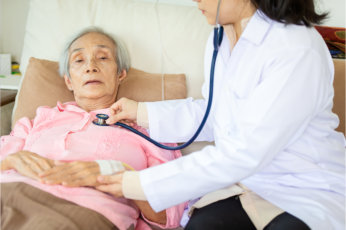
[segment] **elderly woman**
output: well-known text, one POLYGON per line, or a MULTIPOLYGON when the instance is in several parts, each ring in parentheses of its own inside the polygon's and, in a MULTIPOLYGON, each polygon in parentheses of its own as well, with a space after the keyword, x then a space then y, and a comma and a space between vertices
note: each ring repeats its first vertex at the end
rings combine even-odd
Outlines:
MULTIPOLYGON (((97 178, 100 174, 100 165, 115 160, 122 162, 131 169, 139 170, 171 160, 181 156, 180 152, 161 150, 139 137, 121 128, 97 126, 92 123, 98 113, 109 114, 109 107, 115 102, 119 85, 126 76, 129 68, 129 59, 126 49, 121 43, 99 29, 92 28, 83 31, 73 38, 68 44, 60 64, 61 72, 64 76, 67 87, 74 93, 75 101, 62 104, 58 102, 56 108, 42 107, 38 108, 35 119, 31 121, 27 118, 23 118, 18 121, 10 135, 1 137, 1 145, 2 219, 2 229, 40 229, 91 229, 120 229, 145 229, 150 227, 141 219, 163 228, 173 228, 178 226, 184 205, 179 205, 156 214, 150 207, 147 202, 117 198, 108 193, 104 193, 98 183, 97 178), (63 173, 59 171, 64 164, 70 166, 63 173), (78 179, 72 181, 69 176, 78 179), (74 162, 69 164, 63 162, 74 162)), ((146 131, 136 126, 142 132, 146 131)))

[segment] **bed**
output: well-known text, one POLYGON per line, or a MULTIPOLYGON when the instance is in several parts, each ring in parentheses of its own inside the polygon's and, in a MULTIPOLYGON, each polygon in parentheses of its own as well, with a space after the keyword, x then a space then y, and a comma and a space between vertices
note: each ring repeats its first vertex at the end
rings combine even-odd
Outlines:
MULTIPOLYGON (((201 98, 201 88, 203 81, 203 56, 206 41, 212 29, 206 22, 204 17, 195 6, 183 4, 171 4, 175 1, 117 0, 31 0, 25 33, 24 46, 21 59, 21 70, 23 77, 15 103, 12 116, 12 125, 23 116, 33 118, 37 107, 41 105, 55 106, 57 101, 65 102, 72 99, 72 94, 66 89, 63 81, 58 72, 58 60, 64 44, 68 37, 83 28, 90 26, 98 26, 122 39, 125 43, 130 53, 131 59, 131 69, 127 81, 121 86, 119 94, 138 101, 151 101, 175 99, 190 97, 201 98)), ((345 60, 334 60, 336 71, 334 86, 336 95, 334 110, 339 116, 341 123, 337 129, 345 134, 345 60)), ((194 143, 182 151, 184 155, 201 148, 210 143, 194 143)))

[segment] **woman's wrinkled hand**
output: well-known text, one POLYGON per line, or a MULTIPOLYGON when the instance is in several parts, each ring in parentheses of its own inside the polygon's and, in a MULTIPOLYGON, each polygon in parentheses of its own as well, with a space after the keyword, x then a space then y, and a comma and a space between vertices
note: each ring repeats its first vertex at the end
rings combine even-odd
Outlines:
POLYGON ((133 125, 137 120, 137 116, 138 102, 125 98, 121 98, 110 107, 110 116, 106 121, 107 124, 113 124, 119 121, 129 125, 133 125))
POLYGON ((53 185, 59 184, 64 186, 71 187, 91 186, 94 187, 99 185, 97 178, 100 174, 99 166, 96 162, 90 161, 92 162, 77 161, 68 163, 57 162, 55 166, 48 170, 40 174, 40 178, 42 183, 53 185))
POLYGON ((124 172, 122 172, 115 174, 106 176, 104 175, 98 177, 97 179, 98 181, 101 185, 97 186, 96 187, 97 190, 101 190, 100 191, 109 193, 116 197, 123 197, 122 187, 122 183, 123 175, 124 172))
POLYGON ((19 173, 24 176, 26 176, 36 180, 39 180, 39 174, 43 173, 43 172, 52 168, 54 164, 54 161, 43 157, 39 155, 32 152, 26 151, 19 151, 19 152, 9 155, 1 162, 1 171, 12 169, 16 170, 19 173))

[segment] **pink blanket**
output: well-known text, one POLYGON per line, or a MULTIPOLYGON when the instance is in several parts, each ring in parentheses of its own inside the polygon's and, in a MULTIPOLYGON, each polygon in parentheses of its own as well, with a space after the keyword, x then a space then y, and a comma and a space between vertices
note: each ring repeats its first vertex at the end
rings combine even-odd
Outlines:
MULTIPOLYGON (((102 113, 109 114, 108 109, 86 112, 77 106, 75 102, 71 102, 63 104, 59 103, 55 108, 43 107, 38 108, 36 117, 31 122, 28 118, 23 118, 18 121, 10 135, 1 137, 1 151, 0 155, 2 159, 8 155, 21 150, 31 151, 49 159, 67 161, 73 161, 78 160, 89 161, 107 159, 119 160, 128 164, 137 170, 139 170, 169 161, 181 156, 180 151, 169 151, 161 149, 148 142, 142 138, 122 128, 112 126, 97 126, 92 123, 97 113, 102 113)), ((139 222, 140 212, 133 202, 124 198, 117 198, 94 189, 85 187, 71 188, 56 185, 54 186, 46 185, 23 176, 19 174, 14 170, 9 170, 1 174, 1 182, 24 182, 59 197, 96 211, 100 213, 106 217, 120 229, 126 229, 132 224, 137 225, 136 229, 148 229, 147 225, 139 222)), ((184 207, 184 203, 166 210, 167 216, 167 224, 164 226, 157 225, 162 228, 174 228, 178 226, 184 207)), ((136 127, 140 131, 146 133, 144 129, 136 127)))

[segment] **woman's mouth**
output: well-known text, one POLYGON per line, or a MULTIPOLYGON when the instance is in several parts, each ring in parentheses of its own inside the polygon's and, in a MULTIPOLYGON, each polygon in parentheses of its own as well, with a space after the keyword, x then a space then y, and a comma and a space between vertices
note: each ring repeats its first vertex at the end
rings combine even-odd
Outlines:
POLYGON ((90 85, 103 83, 101 81, 97 80, 90 80, 84 83, 86 84, 83 85, 90 85))

